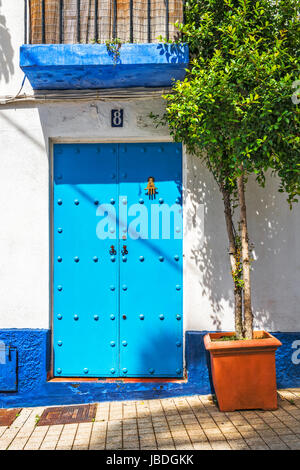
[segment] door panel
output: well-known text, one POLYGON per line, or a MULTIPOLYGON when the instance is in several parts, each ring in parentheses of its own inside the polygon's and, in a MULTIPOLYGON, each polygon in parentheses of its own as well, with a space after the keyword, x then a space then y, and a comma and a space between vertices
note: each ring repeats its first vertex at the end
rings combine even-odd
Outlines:
POLYGON ((119 187, 121 203, 123 203, 123 196, 127 198, 128 211, 136 204, 133 213, 148 212, 148 228, 139 226, 137 231, 142 231, 144 238, 133 239, 134 230, 130 230, 134 215, 128 217, 128 237, 126 243, 128 254, 120 259, 120 373, 125 376, 182 376, 182 235, 181 192, 181 145, 169 143, 161 144, 120 144, 119 162, 120 172, 120 182, 119 187), (162 220, 158 228, 157 217, 149 216, 154 205, 157 211, 166 211, 164 233, 167 238, 162 240, 163 231, 162 220), (157 194, 152 199, 146 193, 147 181, 150 176, 154 176, 157 194), (177 215, 177 222, 170 220, 170 234, 168 238, 168 209, 172 206, 177 215), (151 239, 151 233, 159 237, 159 239, 151 239))
POLYGON ((182 195, 181 145, 172 143, 148 144, 58 144, 54 146, 53 237, 54 248, 53 255, 54 374, 58 376, 107 376, 182 377, 182 195), (155 177, 156 193, 151 199, 146 193, 147 181, 150 176, 155 177), (106 217, 105 233, 98 229, 106 217), (110 254, 112 244, 117 253, 110 254), (171 221, 167 214, 171 206, 171 221), (151 218, 151 211, 155 207, 154 214, 151 218), (158 212, 164 212, 164 219, 158 212))
POLYGON ((102 376, 111 375, 111 368, 118 374, 118 258, 112 261, 109 251, 112 239, 100 240, 96 235, 96 229, 99 218, 96 213, 99 203, 109 203, 111 198, 117 199, 117 145, 72 144, 54 145, 54 198, 53 202, 54 212, 53 234, 54 242, 54 280, 53 284, 54 294, 54 375, 69 376, 102 376))

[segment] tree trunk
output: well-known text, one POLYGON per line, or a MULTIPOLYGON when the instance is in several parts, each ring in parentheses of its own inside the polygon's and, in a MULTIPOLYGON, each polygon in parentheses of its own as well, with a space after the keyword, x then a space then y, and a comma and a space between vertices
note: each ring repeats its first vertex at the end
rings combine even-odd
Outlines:
POLYGON ((223 197, 225 218, 229 242, 229 253, 231 266, 231 270, 234 284, 235 315, 235 332, 238 339, 243 339, 243 327, 242 304, 242 290, 241 286, 237 284, 237 280, 236 278, 238 265, 237 260, 237 248, 236 239, 233 228, 232 211, 231 206, 230 195, 228 191, 221 184, 221 189, 223 197))
POLYGON ((244 333, 246 338, 252 339, 253 335, 253 318, 251 302, 251 292, 250 269, 249 244, 248 230, 247 225, 247 219, 246 206, 245 195, 244 172, 243 167, 241 167, 241 177, 240 175, 237 182, 238 188, 238 193, 240 212, 241 235, 242 253, 242 261, 244 289, 243 305, 244 307, 244 333))

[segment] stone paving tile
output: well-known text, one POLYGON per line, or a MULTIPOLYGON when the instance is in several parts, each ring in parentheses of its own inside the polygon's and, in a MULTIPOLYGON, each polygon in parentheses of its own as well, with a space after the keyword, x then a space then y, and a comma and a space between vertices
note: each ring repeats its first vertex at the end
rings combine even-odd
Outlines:
POLYGON ((233 450, 249 450, 250 448, 248 444, 247 444, 245 440, 237 439, 233 439, 235 440, 228 439, 227 441, 232 451, 233 450))
POLYGON ((56 450, 71 450, 72 448, 75 437, 77 431, 78 425, 77 423, 74 423, 70 424, 65 424, 63 428, 59 438, 56 446, 56 450))
POLYGON ((194 445, 194 449, 197 450, 212 450, 212 449, 211 445, 207 442, 208 443, 199 442, 201 443, 195 443, 194 445))
POLYGON ((0 426, 0 437, 1 437, 8 427, 6 426, 0 426))
POLYGON ((157 449, 160 450, 176 450, 175 446, 174 445, 170 443, 165 443, 167 444, 159 445, 158 445, 157 449))
MULTIPOLYGON (((25 447, 33 432, 36 425, 37 420, 42 413, 44 408, 40 407, 31 409, 31 412, 24 421, 22 427, 16 427, 17 432, 15 437, 8 447, 9 450, 23 450, 25 447)), ((9 429, 13 430, 14 426, 12 425, 9 429)))
MULTIPOLYGON (((88 423, 79 423, 76 432, 73 442, 72 447, 73 450, 88 450, 90 441, 91 434, 93 426, 93 425, 92 421, 88 423)), ((60 440, 62 438, 63 430, 60 436, 60 440)))
POLYGON ((289 447, 285 444, 283 442, 279 443, 272 443, 272 442, 267 444, 270 450, 289 450, 289 447))
POLYGON ((24 450, 38 450, 40 447, 43 441, 48 429, 48 426, 42 426, 40 427, 35 427, 24 448, 24 450))
POLYGON ((43 441, 40 447, 40 450, 55 450, 56 446, 58 442, 63 429, 64 425, 51 425, 50 427, 49 425, 47 432, 43 441))
POLYGON ((215 450, 231 450, 231 448, 228 442, 224 441, 214 441, 216 442, 211 442, 212 449, 215 450))
POLYGON ((257 438, 251 439, 251 438, 249 439, 245 439, 245 441, 249 447, 253 450, 262 450, 266 449, 267 451, 268 447, 267 444, 262 440, 264 439, 255 439, 257 438))
POLYGON ((225 413, 219 411, 210 395, 147 400, 143 401, 113 402, 98 403, 94 422, 74 424, 43 426, 36 427, 36 423, 45 408, 24 408, 10 427, 0 427, 0 450, 12 449, 36 450, 40 449, 55 450, 102 450, 106 449, 145 450, 266 450, 300 450, 300 389, 279 390, 279 409, 274 411, 255 410, 225 413))
POLYGON ((99 422, 95 421, 93 424, 91 434, 89 449, 96 450, 104 449, 105 447, 106 439, 107 427, 107 423, 103 422, 99 422))
POLYGON ((287 444, 289 449, 292 450, 300 450, 300 439, 297 441, 291 442, 287 444))
POLYGON ((33 408, 27 408, 22 410, 20 414, 15 420, 11 426, 6 428, 0 439, 0 450, 6 450, 16 437, 19 431, 25 423, 33 411, 33 408))

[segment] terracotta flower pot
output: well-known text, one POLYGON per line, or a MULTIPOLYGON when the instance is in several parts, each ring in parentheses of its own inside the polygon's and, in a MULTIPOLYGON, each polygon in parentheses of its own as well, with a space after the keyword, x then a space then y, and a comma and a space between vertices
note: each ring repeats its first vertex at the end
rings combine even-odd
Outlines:
POLYGON ((264 331, 256 331, 254 334, 254 339, 249 340, 227 341, 212 341, 218 338, 225 336, 231 336, 235 333, 212 333, 205 335, 204 340, 205 347, 210 353, 212 377, 220 411, 230 411, 246 409, 254 409, 273 410, 277 409, 276 369, 275 368, 275 350, 282 345, 280 341, 270 334, 264 331))

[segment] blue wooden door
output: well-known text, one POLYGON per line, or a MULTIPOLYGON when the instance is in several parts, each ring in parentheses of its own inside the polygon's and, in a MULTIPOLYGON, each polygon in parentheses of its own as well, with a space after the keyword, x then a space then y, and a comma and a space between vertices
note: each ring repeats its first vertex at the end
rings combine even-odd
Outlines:
POLYGON ((145 144, 56 144, 54 148, 53 231, 53 262, 54 372, 55 376, 134 377, 182 377, 182 248, 181 145, 171 143, 145 144), (155 190, 153 194, 147 189, 149 176, 154 178, 155 190))

